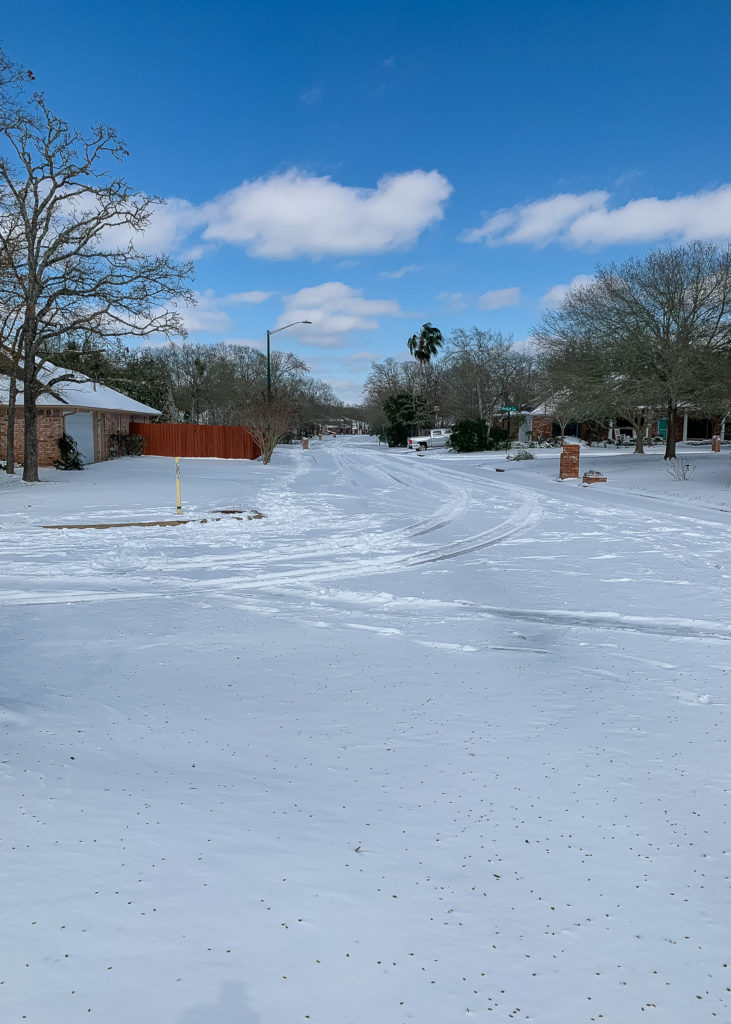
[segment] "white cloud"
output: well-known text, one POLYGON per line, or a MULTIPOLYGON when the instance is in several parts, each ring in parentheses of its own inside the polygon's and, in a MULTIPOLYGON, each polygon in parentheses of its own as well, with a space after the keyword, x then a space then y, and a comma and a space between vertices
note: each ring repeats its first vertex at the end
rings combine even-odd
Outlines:
POLYGON ((299 343, 328 348, 340 347, 344 335, 353 330, 376 330, 379 325, 376 318, 380 316, 399 317, 406 315, 396 300, 365 299, 361 291, 340 282, 328 282, 317 286, 303 289, 285 298, 284 309, 277 323, 277 327, 298 321, 307 320, 312 321, 312 326, 302 326, 298 335, 299 343))
POLYGON ((326 376, 324 379, 332 388, 336 396, 347 405, 357 406, 361 404, 362 400, 362 385, 346 378, 335 378, 326 376))
POLYGON ((222 303, 220 298, 215 295, 211 289, 195 294, 196 302, 196 307, 184 307, 179 310, 188 332, 200 332, 218 333, 229 330, 231 326, 231 320, 229 316, 221 307, 222 303))
POLYGON ((501 210, 487 218, 482 227, 465 231, 459 238, 467 243, 483 241, 490 245, 509 243, 531 243, 537 246, 545 245, 561 236, 576 218, 585 212, 595 209, 608 201, 609 194, 602 191, 595 191, 581 195, 561 194, 548 199, 501 210))
POLYGON ((274 293, 258 290, 254 290, 246 292, 233 293, 225 297, 225 304, 259 304, 268 300, 274 293))
POLYGON ((477 303, 480 309, 492 310, 515 305, 521 301, 521 292, 519 287, 506 288, 488 291, 476 299, 473 293, 453 292, 442 292, 437 295, 437 300, 455 310, 463 310, 477 303))
POLYGON ((181 308, 180 313, 189 332, 198 332, 219 333, 230 331, 232 324, 231 316, 226 311, 226 307, 234 306, 242 304, 258 304, 269 298, 273 293, 261 291, 234 293, 222 296, 218 295, 211 288, 195 294, 196 306, 189 308, 181 308))
POLYGON ((640 243, 664 240, 687 241, 694 238, 722 241, 731 237, 731 185, 723 185, 716 189, 668 199, 649 197, 633 200, 611 209, 609 192, 597 190, 581 194, 560 194, 545 200, 513 206, 487 217, 482 227, 465 231, 460 237, 465 242, 484 242, 489 245, 525 243, 540 247, 555 241, 578 247, 640 243))
MULTIPOLYGON (((151 206, 148 223, 145 232, 134 232, 129 225, 122 224, 106 229, 103 234, 103 244, 125 249, 132 241, 139 251, 150 253, 174 250, 181 253, 190 234, 205 225, 205 219, 200 209, 186 200, 173 197, 151 206)), ((203 251, 209 249, 211 245, 197 245, 186 253, 182 253, 185 257, 193 259, 203 251)), ((87 201, 74 201, 75 208, 90 209, 93 204, 87 201)))
POLYGON ((460 310, 467 308, 473 297, 463 292, 442 292, 437 295, 437 300, 444 303, 453 309, 460 310))
POLYGON ((181 258, 193 261, 197 261, 203 258, 208 252, 212 251, 213 246, 204 244, 197 244, 181 250, 180 253, 181 258))
POLYGON ((534 353, 536 349, 534 338, 529 337, 524 339, 514 340, 511 343, 511 349, 516 353, 529 355, 534 353))
POLYGON ((405 276, 406 274, 421 271, 421 266, 414 264, 410 264, 391 272, 382 272, 378 275, 383 278, 394 279, 399 279, 405 276))
POLYGON ((521 292, 519 287, 512 287, 488 291, 479 297, 478 304, 481 309, 492 310, 519 304, 521 297, 521 292))
POLYGON ((347 357, 347 361, 349 364, 370 363, 379 359, 382 358, 382 353, 369 350, 362 350, 352 353, 347 357))
MULTIPOLYGON (((317 177, 292 168, 285 172, 245 182, 198 206, 175 196, 153 210, 146 231, 133 237, 137 247, 147 252, 174 251, 186 258, 198 259, 223 242, 244 247, 250 255, 269 259, 320 258, 325 256, 346 257, 402 249, 414 244, 422 232, 444 218, 443 207, 453 188, 440 172, 416 170, 381 177, 375 188, 343 186, 326 176, 317 177)), ((109 229, 104 237, 113 244, 124 248, 133 236, 128 227, 109 229)), ((393 273, 396 278, 420 268, 414 264, 393 273)))
POLYGON ((205 223, 205 219, 201 210, 185 199, 173 198, 167 199, 164 205, 155 207, 145 232, 135 240, 145 251, 153 252, 180 249, 191 232, 205 223))
POLYGON ((541 306, 549 308, 556 308, 560 306, 570 289, 590 284, 594 280, 592 275, 581 274, 576 276, 567 284, 558 284, 549 289, 542 297, 541 302, 541 306))
POLYGON ((443 218, 443 205, 452 190, 448 181, 436 171, 426 172, 419 170, 381 177, 375 189, 342 186, 328 177, 314 177, 293 169, 284 173, 243 183, 204 206, 202 212, 207 225, 203 234, 207 241, 221 241, 244 246, 250 254, 264 258, 287 259, 302 256, 349 255, 390 250, 413 244, 424 229, 443 218))
POLYGON ((715 190, 664 200, 652 197, 632 201, 614 210, 604 208, 586 214, 571 225, 570 233, 571 241, 578 245, 587 245, 641 242, 671 238, 683 241, 697 238, 708 240, 724 240, 731 236, 731 186, 725 185, 715 190))
POLYGON ((322 89, 318 86, 316 86, 305 90, 300 93, 300 100, 306 105, 312 105, 318 103, 322 96, 322 89))

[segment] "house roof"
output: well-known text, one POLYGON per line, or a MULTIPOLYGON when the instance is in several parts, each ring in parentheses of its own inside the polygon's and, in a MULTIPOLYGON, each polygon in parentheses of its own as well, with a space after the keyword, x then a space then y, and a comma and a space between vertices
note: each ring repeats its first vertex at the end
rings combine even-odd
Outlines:
MULTIPOLYGON (((51 393, 46 392, 38 398, 37 405, 44 408, 71 408, 119 412, 157 416, 161 415, 160 411, 130 398, 75 371, 67 371, 47 362, 39 372, 39 380, 53 388, 51 393), (74 373, 74 380, 52 384, 53 380, 61 374, 74 373)), ((9 383, 8 376, 0 374, 0 406, 8 405, 9 383)), ((22 381, 18 381, 17 405, 23 406, 22 381)))

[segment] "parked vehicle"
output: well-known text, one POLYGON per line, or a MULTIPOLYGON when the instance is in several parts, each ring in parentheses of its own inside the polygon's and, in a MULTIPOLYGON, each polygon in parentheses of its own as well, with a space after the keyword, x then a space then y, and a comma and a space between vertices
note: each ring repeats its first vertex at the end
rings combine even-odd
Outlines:
POLYGON ((446 445, 451 435, 451 430, 444 428, 442 429, 434 429, 427 431, 422 435, 408 438, 407 444, 409 449, 423 451, 429 448, 438 447, 446 445))

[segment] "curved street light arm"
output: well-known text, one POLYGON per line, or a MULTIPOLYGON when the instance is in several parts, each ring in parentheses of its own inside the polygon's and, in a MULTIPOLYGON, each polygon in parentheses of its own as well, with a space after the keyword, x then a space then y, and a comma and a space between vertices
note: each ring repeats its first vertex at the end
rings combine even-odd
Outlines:
POLYGON ((303 321, 298 321, 288 324, 276 329, 266 332, 270 335, 274 334, 299 324, 311 324, 312 322, 308 320, 301 320, 303 321))
POLYGON ((267 368, 267 395, 270 395, 271 391, 271 367, 270 344, 270 337, 274 334, 296 325, 301 324, 311 324, 312 322, 308 320, 304 320, 300 321, 296 321, 273 330, 266 330, 267 340, 266 362, 267 368))

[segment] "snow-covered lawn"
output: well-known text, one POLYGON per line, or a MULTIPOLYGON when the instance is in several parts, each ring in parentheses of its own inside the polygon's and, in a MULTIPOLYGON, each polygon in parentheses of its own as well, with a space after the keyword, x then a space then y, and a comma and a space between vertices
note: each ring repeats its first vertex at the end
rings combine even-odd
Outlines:
POLYGON ((660 454, 582 450, 582 469, 602 468, 609 482, 588 487, 557 481, 558 453, 541 453, 533 462, 509 463, 502 456, 391 452, 365 439, 341 439, 278 450, 271 466, 223 461, 183 461, 184 526, 101 530, 42 530, 43 525, 175 519, 175 476, 171 459, 128 459, 67 474, 46 470, 39 486, 0 478, 0 548, 2 552, 2 736, 0 1006, 7 1022, 134 1024, 452 1024, 459 1020, 687 1024, 731 1020, 729 955, 728 680, 731 663, 731 458, 696 449, 697 471, 690 482, 670 479, 660 454), (261 510, 264 520, 215 516, 218 509, 261 510))

